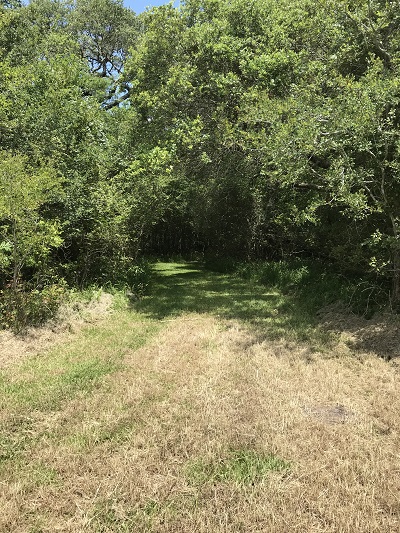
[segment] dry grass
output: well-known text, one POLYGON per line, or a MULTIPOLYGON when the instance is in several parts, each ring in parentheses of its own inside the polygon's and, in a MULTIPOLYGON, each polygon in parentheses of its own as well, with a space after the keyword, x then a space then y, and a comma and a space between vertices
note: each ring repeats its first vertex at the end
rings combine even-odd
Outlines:
MULTIPOLYGON (((399 366, 360 352, 356 356, 340 346, 329 353, 320 354, 284 341, 260 340, 239 321, 218 319, 207 314, 187 314, 162 322, 162 329, 137 345, 132 341, 135 328, 138 335, 144 326, 137 317, 122 311, 108 323, 109 334, 101 340, 105 352, 112 350, 112 330, 120 337, 130 326, 132 334, 117 342, 122 362, 120 367, 100 377, 94 388, 64 396, 56 406, 31 409, 17 401, 11 408, 4 404, 1 416, 4 441, 15 452, 0 462, 0 531, 17 533, 28 532, 205 532, 400 532, 400 439, 398 430, 400 406, 399 366)), ((15 366, 14 380, 24 368, 15 366)), ((82 331, 74 342, 82 342, 82 331)))
POLYGON ((16 334, 9 330, 4 330, 0 331, 0 369, 14 364, 44 351, 55 345, 66 343, 73 338, 73 334, 79 331, 88 324, 92 324, 104 320, 111 310, 113 302, 113 298, 111 294, 105 292, 101 292, 86 303, 75 302, 74 304, 67 304, 61 307, 56 318, 52 321, 41 327, 33 327, 25 329, 22 334, 16 334))

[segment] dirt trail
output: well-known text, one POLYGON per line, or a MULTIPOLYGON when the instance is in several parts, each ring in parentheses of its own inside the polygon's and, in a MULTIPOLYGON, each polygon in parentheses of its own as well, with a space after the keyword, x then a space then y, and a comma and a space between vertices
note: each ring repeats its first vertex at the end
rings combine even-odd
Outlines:
POLYGON ((395 532, 400 530, 400 441, 399 432, 400 392, 398 367, 373 356, 357 357, 349 353, 311 354, 308 347, 277 340, 263 340, 239 321, 189 312, 163 321, 161 330, 141 348, 126 348, 121 369, 109 375, 94 391, 69 398, 56 410, 29 413, 36 438, 15 463, 4 463, 0 488, 0 532, 166 532, 177 533, 280 532, 395 532))

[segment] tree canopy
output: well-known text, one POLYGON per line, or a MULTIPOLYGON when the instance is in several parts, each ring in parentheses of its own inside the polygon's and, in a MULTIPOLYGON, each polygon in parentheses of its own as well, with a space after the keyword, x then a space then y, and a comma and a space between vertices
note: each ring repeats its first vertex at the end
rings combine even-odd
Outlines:
POLYGON ((32 0, 27 6, 17 1, 3 1, 0 10, 0 282, 2 290, 25 291, 51 283, 129 282, 129 272, 144 253, 198 253, 247 258, 272 259, 302 255, 322 259, 343 273, 355 273, 389 284, 392 304, 400 303, 400 6, 398 1, 368 0, 188 0, 175 9, 170 3, 137 16, 118 0, 32 0))

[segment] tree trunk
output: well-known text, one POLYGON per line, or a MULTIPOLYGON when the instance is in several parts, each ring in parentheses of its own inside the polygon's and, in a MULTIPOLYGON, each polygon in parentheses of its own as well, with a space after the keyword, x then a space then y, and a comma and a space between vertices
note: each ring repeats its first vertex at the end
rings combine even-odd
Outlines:
POLYGON ((395 310, 400 310, 400 253, 397 249, 393 251, 393 265, 392 288, 392 293, 391 297, 392 305, 395 310))
POLYGON ((398 227, 397 221, 393 215, 390 215, 391 220, 392 224, 393 234, 395 241, 392 248, 392 264, 393 268, 392 281, 392 286, 391 303, 394 310, 396 311, 400 310, 400 243, 398 227))

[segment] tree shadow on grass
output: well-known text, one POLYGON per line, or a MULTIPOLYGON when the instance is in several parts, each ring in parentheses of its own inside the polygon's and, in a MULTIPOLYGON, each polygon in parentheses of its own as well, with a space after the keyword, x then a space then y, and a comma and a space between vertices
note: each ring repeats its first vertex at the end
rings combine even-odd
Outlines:
POLYGON ((316 317, 303 308, 294 297, 252 282, 231 275, 214 273, 204 270, 200 263, 156 263, 154 267, 151 294, 135 304, 133 308, 151 318, 160 320, 181 315, 185 313, 208 313, 223 319, 234 319, 244 322, 258 334, 265 338, 286 338, 290 340, 311 342, 315 345, 327 344, 332 334, 318 328, 316 317))

